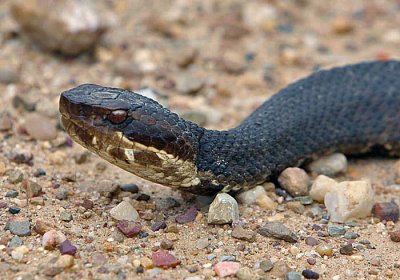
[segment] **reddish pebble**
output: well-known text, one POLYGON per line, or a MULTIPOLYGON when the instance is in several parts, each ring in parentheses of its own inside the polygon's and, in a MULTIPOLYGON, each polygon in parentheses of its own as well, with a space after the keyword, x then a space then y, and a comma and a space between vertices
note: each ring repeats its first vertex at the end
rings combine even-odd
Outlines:
POLYGON ((197 215, 198 211, 197 209, 192 207, 193 208, 190 208, 184 213, 180 215, 176 216, 175 220, 176 220, 177 223, 183 224, 188 223, 194 221, 197 215))
POLYGON ((7 203, 3 202, 0 202, 0 209, 5 208, 7 208, 7 203))
POLYGON ((315 265, 316 263, 316 259, 312 258, 308 258, 307 261, 310 265, 315 265))
POLYGON ((400 230, 397 230, 389 233, 390 237, 391 240, 395 242, 400 242, 400 230))
POLYGON ((214 267, 214 269, 216 273, 219 277, 224 277, 228 276, 235 275, 240 268, 240 264, 236 262, 228 261, 224 262, 217 263, 214 267))
POLYGON ((141 231, 142 227, 142 225, 138 222, 133 222, 124 220, 116 224, 117 228, 127 237, 132 237, 136 235, 141 231))
POLYGON ((375 203, 372 209, 372 211, 373 215, 380 219, 380 221, 384 221, 382 220, 397 222, 399 218, 399 208, 397 204, 389 202, 377 202, 379 203, 375 203))
POLYGON ((176 258, 176 257, 166 251, 159 251, 157 252, 153 252, 152 255, 152 260, 154 265, 158 267, 175 267, 181 263, 181 261, 177 259, 176 258))
POLYGON ((77 247, 73 246, 69 240, 66 240, 62 242, 59 247, 60 252, 62 255, 66 254, 74 256, 75 255, 77 251, 77 247))
POLYGON ((306 237, 305 239, 305 243, 310 246, 315 246, 319 244, 320 242, 320 241, 312 237, 306 237))
POLYGON ((155 222, 151 227, 151 230, 155 232, 156 231, 160 230, 161 229, 165 229, 167 226, 165 222, 161 221, 159 221, 155 222))
POLYGON ((88 210, 93 208, 94 204, 91 200, 85 199, 84 199, 81 204, 81 206, 88 210))

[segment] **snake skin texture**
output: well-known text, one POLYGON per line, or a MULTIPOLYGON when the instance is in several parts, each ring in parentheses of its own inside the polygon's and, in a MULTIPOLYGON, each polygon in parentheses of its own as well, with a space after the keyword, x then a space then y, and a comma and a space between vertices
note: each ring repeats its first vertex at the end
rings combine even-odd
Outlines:
MULTIPOLYGON (((191 136, 188 145, 195 148, 193 157, 186 157, 194 160, 199 183, 181 189, 199 194, 210 194, 220 191, 237 191, 250 188, 276 176, 286 167, 298 165, 315 157, 337 151, 352 154, 364 153, 377 147, 383 148, 393 155, 399 155, 400 147, 400 61, 378 61, 345 66, 317 72, 284 88, 263 104, 237 127, 226 131, 207 130, 177 117, 173 113, 157 104, 157 118, 161 120, 173 116, 174 124, 191 136)), ((182 153, 177 151, 170 150, 175 154, 182 153)))

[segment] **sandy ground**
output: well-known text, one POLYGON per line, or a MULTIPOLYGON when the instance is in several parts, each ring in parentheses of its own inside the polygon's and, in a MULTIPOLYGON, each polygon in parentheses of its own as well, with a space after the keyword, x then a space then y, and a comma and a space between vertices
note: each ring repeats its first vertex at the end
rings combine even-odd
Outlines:
MULTIPOLYGON (((159 101, 183 116, 195 112, 208 128, 219 129, 233 127, 271 95, 290 82, 307 75, 317 69, 369 60, 399 57, 400 31, 400 3, 396 1, 196 1, 189 5, 187 1, 105 1, 118 20, 102 39, 95 51, 75 58, 67 58, 40 50, 18 33, 18 27, 7 10, 12 0, 2 0, 0 4, 0 66, 12 69, 18 78, 12 84, 0 84, 0 112, 8 112, 12 115, 14 129, 8 132, 0 132, 0 161, 6 165, 6 173, 0 176, 0 202, 21 207, 21 212, 13 215, 6 208, 0 209, 0 238, 4 241, 0 254, 0 279, 50 279, 48 270, 60 255, 58 250, 49 251, 42 248, 40 235, 32 230, 32 235, 20 238, 30 251, 19 262, 10 255, 13 249, 7 244, 14 235, 3 229, 8 219, 17 217, 35 224, 39 220, 44 220, 63 233, 78 248, 73 267, 59 271, 54 279, 182 279, 189 276, 210 278, 215 277, 213 266, 223 256, 234 256, 242 267, 248 267, 253 275, 274 279, 274 274, 261 272, 256 265, 263 260, 283 261, 294 271, 301 272, 305 267, 321 273, 320 279, 331 279, 338 274, 343 279, 399 279, 400 252, 387 235, 397 224, 386 226, 370 218, 357 221, 358 226, 350 229, 361 236, 353 242, 369 240, 373 248, 356 252, 358 258, 342 255, 337 250, 346 242, 343 238, 319 237, 311 227, 322 222, 281 207, 282 212, 264 210, 256 206, 240 206, 241 219, 249 229, 255 229, 269 219, 279 220, 303 238, 313 236, 331 245, 335 252, 332 257, 316 258, 316 265, 308 265, 306 256, 295 257, 288 250, 294 245, 257 235, 254 243, 232 238, 230 226, 207 225, 204 198, 198 199, 142 180, 92 155, 83 164, 77 164, 73 157, 86 151, 76 143, 71 147, 61 145, 68 135, 59 128, 55 141, 39 141, 30 139, 17 129, 31 114, 25 109, 15 107, 16 96, 35 104, 37 111, 55 125, 58 123, 58 99, 60 92, 82 83, 92 83, 134 89, 144 86, 151 86, 160 92, 159 101), (134 195, 124 192, 109 198, 110 193, 99 193, 96 187, 103 184, 107 190, 112 184, 136 183, 139 187, 139 192, 150 196, 150 201, 138 203, 151 218, 140 220, 149 237, 122 238, 108 212, 121 201, 134 195), (173 238, 173 254, 182 262, 177 268, 161 269, 144 268, 144 273, 137 273, 133 260, 150 257, 160 241, 173 238), (177 226, 179 233, 172 236, 165 231, 152 232, 149 228, 157 219, 170 225, 175 223, 175 216, 183 212, 197 201, 202 212, 194 222, 177 226), (24 205, 25 191, 20 183, 14 184, 9 181, 10 174, 18 172, 42 186, 44 205, 24 205), (202 89, 193 95, 177 90, 176 85, 188 75, 203 80, 202 89), (11 151, 33 153, 33 165, 17 164, 8 159, 11 151), (171 196, 182 204, 178 207, 161 211, 159 206, 171 196), (210 247, 198 250, 195 243, 202 238, 208 238, 210 247), (92 210, 84 210, 79 204, 85 198, 95 203, 92 210), (183 55, 193 56, 193 61, 186 67, 179 66, 183 55), (62 221, 59 214, 64 211, 70 212, 74 218, 69 222, 62 221), (68 195, 63 201, 56 198, 59 188, 67 189, 68 195), (16 200, 4 195, 14 188, 20 193, 16 200), (34 177, 37 168, 44 168, 46 176, 34 177), (93 254, 101 255, 105 262, 97 263, 93 254), (215 258, 210 260, 210 254, 216 254, 215 258)), ((349 172, 342 177, 356 179, 365 178, 371 180, 377 193, 377 201, 398 200, 398 188, 394 187, 394 160, 366 158, 350 161, 349 172)), ((305 255, 313 249, 302 240, 295 245, 305 255)))

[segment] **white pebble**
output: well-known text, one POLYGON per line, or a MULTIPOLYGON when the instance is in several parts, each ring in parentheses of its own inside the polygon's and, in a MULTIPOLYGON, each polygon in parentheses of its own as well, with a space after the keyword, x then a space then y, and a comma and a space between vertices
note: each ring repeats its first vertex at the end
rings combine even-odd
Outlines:
POLYGON ((110 210, 110 214, 114 219, 119 220, 136 221, 139 217, 138 213, 134 207, 128 202, 127 201, 123 201, 110 210))
POLYGON ((316 160, 309 164, 308 169, 312 172, 329 176, 333 176, 339 173, 344 172, 347 170, 347 160, 346 156, 340 153, 335 153, 330 155, 322 157, 316 160))
POLYGON ((338 183, 335 180, 324 175, 319 175, 315 180, 312 185, 310 191, 310 195, 313 200, 318 202, 323 203, 326 194, 334 189, 338 183))

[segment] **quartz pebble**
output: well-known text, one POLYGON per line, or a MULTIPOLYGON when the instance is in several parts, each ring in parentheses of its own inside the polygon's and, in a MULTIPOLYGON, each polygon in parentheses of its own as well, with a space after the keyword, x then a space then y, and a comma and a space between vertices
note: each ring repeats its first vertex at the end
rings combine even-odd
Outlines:
POLYGON ((259 206, 265 209, 272 210, 276 209, 277 205, 277 203, 273 202, 271 198, 269 198, 263 186, 257 186, 253 188, 242 192, 236 196, 237 199, 240 203, 250 205, 257 203, 259 206))
POLYGON ((310 179, 306 172, 302 169, 295 167, 291 167, 286 169, 279 175, 278 180, 279 184, 292 196, 303 196, 308 194, 308 188, 310 184, 310 179))
POLYGON ((54 264, 56 268, 57 267, 65 269, 70 268, 74 265, 74 257, 70 255, 61 255, 54 264))
POLYGON ((208 224, 225 224, 235 222, 239 220, 239 213, 238 206, 236 201, 233 197, 226 193, 219 193, 211 204, 209 208, 208 219, 208 224))
POLYGON ((14 18, 20 26, 24 35, 43 48, 50 51, 58 51, 69 56, 74 56, 90 49, 94 46, 108 27, 111 22, 111 16, 100 9, 99 6, 89 1, 69 0, 48 1, 46 0, 24 0, 22 1, 15 1, 11 7, 11 11, 14 18))
POLYGON ((116 206, 111 209, 110 212, 111 217, 115 219, 120 221, 124 220, 134 222, 138 220, 139 216, 138 212, 136 210, 130 203, 126 201, 122 201, 116 206))
POLYGON ((319 175, 314 181, 311 187, 310 191, 310 195, 314 201, 316 201, 322 203, 324 202, 325 195, 336 187, 337 183, 335 180, 324 175, 319 175))
POLYGON ((53 249, 60 245, 62 242, 66 240, 66 239, 65 235, 61 232, 53 229, 45 233, 44 234, 42 238, 42 246, 46 249, 53 249))
POLYGON ((340 153, 335 153, 330 155, 322 157, 314 161, 308 165, 308 169, 312 172, 328 176, 334 176, 339 173, 345 172, 347 169, 347 160, 346 156, 340 153))
POLYGON ((273 237, 279 239, 284 240, 291 243, 295 243, 298 241, 298 237, 290 230, 284 225, 282 223, 278 222, 267 222, 266 224, 257 230, 258 233, 266 237, 273 237))
POLYGON ((380 219, 380 221, 390 221, 397 222, 399 218, 399 208, 397 204, 389 202, 378 202, 373 205, 372 210, 372 214, 376 217, 380 219))
POLYGON ((23 245, 18 247, 17 247, 12 251, 11 252, 11 257, 16 260, 20 262, 21 260, 22 262, 23 257, 29 252, 29 248, 27 246, 23 245))
POLYGON ((323 244, 319 244, 315 249, 315 250, 319 255, 324 256, 332 256, 333 254, 333 249, 330 245, 321 243, 323 244))
POLYGON ((215 273, 220 277, 225 277, 234 275, 238 272, 240 268, 240 264, 236 262, 228 261, 224 262, 220 262, 215 265, 214 268, 215 273))
POLYGON ((370 183, 363 181, 343 181, 345 182, 338 183, 334 189, 326 194, 324 201, 330 217, 330 221, 342 223, 353 218, 363 218, 370 215, 374 200, 374 193, 370 183))
POLYGON ((160 251, 156 252, 153 252, 152 255, 152 261, 156 267, 175 267, 181 263, 181 261, 179 260, 174 256, 168 252, 166 251, 160 251))

